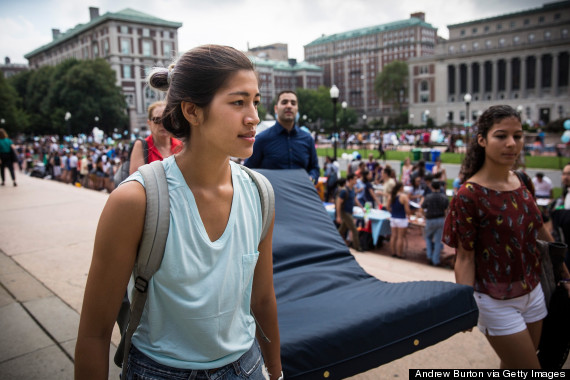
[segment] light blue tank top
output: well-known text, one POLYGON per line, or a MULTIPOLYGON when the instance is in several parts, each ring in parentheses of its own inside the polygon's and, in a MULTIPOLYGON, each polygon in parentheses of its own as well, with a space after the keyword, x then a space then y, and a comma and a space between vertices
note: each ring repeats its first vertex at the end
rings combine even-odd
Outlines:
MULTIPOLYGON (((259 253, 258 248, 261 232, 262 222, 260 198, 256 185, 246 172, 230 161, 234 192, 229 219, 225 231, 217 241, 211 243, 200 217, 194 197, 172 155, 163 161, 166 173, 170 199, 170 226, 163 260, 161 266, 149 283, 147 300, 140 324, 132 338, 133 344, 143 353, 158 363, 177 368, 202 370, 221 367, 236 360, 250 348, 254 341, 256 326, 250 312, 250 303, 253 275, 259 253)), ((143 177, 137 171, 125 181, 135 180, 144 185, 143 177)), ((129 290, 133 289, 131 280, 129 290)))

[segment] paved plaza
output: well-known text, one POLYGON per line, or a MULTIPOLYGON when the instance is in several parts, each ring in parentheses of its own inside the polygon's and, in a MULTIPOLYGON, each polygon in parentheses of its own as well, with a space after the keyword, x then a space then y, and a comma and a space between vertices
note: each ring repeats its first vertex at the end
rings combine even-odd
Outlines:
MULTIPOLYGON (((18 187, 6 186, 0 188, 0 330, 0 379, 73 379, 74 350, 83 294, 91 259, 93 242, 98 219, 108 194, 56 182, 28 177, 17 172, 18 187)), ((500 362, 480 332, 476 328, 472 332, 460 333, 438 344, 354 377, 361 379, 408 378, 408 368, 497 368, 500 362)), ((428 267, 421 263, 396 259, 372 252, 354 253, 359 264, 371 274, 385 281, 396 282, 423 280, 454 281, 454 275, 450 269, 428 267)), ((109 378, 118 379, 118 369, 111 362, 109 378)), ((113 342, 118 344, 119 336, 115 328, 113 342)))

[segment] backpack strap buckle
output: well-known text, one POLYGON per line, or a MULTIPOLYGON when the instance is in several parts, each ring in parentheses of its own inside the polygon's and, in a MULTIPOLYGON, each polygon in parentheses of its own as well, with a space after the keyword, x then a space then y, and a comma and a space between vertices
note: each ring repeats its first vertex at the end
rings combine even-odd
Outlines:
POLYGON ((139 292, 144 293, 147 291, 148 285, 148 281, 140 276, 137 276, 136 280, 135 281, 134 286, 139 292))

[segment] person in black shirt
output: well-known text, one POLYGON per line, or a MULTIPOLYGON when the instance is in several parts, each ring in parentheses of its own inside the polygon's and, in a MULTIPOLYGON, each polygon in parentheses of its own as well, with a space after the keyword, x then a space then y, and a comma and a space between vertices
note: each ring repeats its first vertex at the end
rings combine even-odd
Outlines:
POLYGON ((440 255, 442 248, 442 237, 446 211, 449 205, 449 201, 446 195, 440 192, 440 182, 436 181, 431 183, 432 192, 425 196, 422 206, 426 221, 424 237, 426 242, 426 251, 428 262, 428 264, 436 266, 440 265, 440 255))

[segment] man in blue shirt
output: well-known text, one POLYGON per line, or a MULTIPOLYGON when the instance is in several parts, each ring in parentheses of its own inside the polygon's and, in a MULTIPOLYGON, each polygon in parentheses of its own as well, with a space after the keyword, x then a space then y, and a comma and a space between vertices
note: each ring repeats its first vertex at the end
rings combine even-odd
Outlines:
POLYGON ((314 183, 318 181, 320 173, 317 154, 312 136, 295 125, 295 118, 298 111, 298 103, 296 93, 292 91, 283 91, 278 96, 277 102, 274 108, 277 119, 275 125, 257 135, 253 148, 253 155, 245 161, 245 166, 252 168, 277 169, 294 169, 301 168, 305 169, 314 183))

